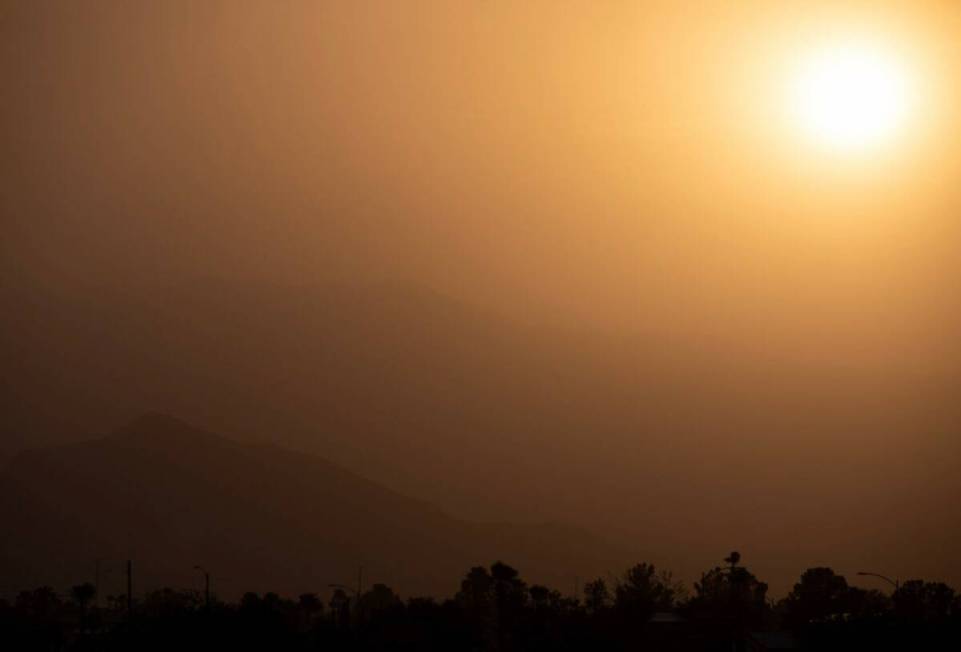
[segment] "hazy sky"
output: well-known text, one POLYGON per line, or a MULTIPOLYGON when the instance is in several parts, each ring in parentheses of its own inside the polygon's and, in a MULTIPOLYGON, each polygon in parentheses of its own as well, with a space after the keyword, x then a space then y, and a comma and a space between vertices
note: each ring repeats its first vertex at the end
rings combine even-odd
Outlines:
POLYGON ((342 2, 3 3, 4 256, 11 256, 37 278, 100 282, 105 278, 169 278, 172 274, 270 277, 301 282, 356 276, 410 279, 533 320, 739 333, 766 325, 783 335, 785 323, 825 330, 927 329, 958 270, 949 244, 957 235, 961 8, 956 3, 668 2, 342 2), (833 156, 806 142, 787 124, 784 89, 793 63, 822 40, 866 35, 903 57, 924 87, 923 106, 893 145, 868 155, 833 156))
MULTIPOLYGON (((725 354, 725 370, 708 369, 692 383, 716 402, 677 410, 698 438, 713 430, 695 423, 705 408, 746 426, 740 444, 776 482, 782 479, 785 450, 797 455, 797 478, 832 454, 842 461, 818 477, 849 487, 881 469, 890 492, 915 512, 932 464, 944 482, 958 465, 956 390, 961 378, 961 262, 961 4, 955 1, 909 2, 558 2, 41 1, 0 3, 1 283, 96 298, 103 286, 152 287, 211 277, 300 285, 384 281, 420 284, 513 320, 600 332, 628 331, 725 354), (814 53, 847 42, 869 42, 903 65, 916 100, 900 128, 876 148, 840 152, 810 138, 792 122, 791 76, 814 53), (764 439, 772 423, 790 440, 784 447, 764 439), (805 438, 836 441, 837 449, 804 448, 805 438), (868 462, 852 477, 848 465, 868 451, 868 462)), ((648 443, 618 421, 670 426, 671 415, 647 418, 628 387, 586 387, 575 364, 568 391, 589 417, 596 410, 614 435, 593 441, 591 455, 617 466, 618 478, 640 477, 648 443), (609 400, 623 412, 602 413, 609 400)), ((316 399, 307 394, 283 398, 293 414, 316 399)), ((786 489, 814 523, 819 507, 786 489)), ((695 437, 694 456, 708 469, 710 451, 695 437)), ((557 457, 578 462, 589 458, 573 444, 557 457)), ((596 377, 633 378, 633 357, 619 371, 596 377)), ((932 509, 948 509, 948 496, 935 487, 932 509)), ((550 404, 544 409, 572 430, 576 426, 550 404)), ((200 403, 195 395, 151 409, 200 403)), ((717 499, 750 491, 733 483, 717 499)), ((64 379, 63 396, 83 397, 64 379)), ((604 354, 618 360, 619 339, 604 354)))

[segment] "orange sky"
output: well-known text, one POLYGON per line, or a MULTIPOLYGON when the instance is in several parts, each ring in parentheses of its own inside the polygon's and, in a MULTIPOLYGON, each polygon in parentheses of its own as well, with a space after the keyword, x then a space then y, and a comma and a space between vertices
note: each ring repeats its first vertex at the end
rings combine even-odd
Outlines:
MULTIPOLYGON (((742 355, 753 364, 839 370, 844 384, 864 387, 864 396, 911 396, 913 409, 948 405, 961 373, 961 265, 956 250, 961 234, 961 4, 955 2, 472 2, 118 2, 6 2, 0 10, 0 72, 5 80, 0 111, 4 147, 0 268, 8 282, 80 289, 109 285, 166 284, 198 276, 296 283, 397 280, 424 284, 473 305, 520 321, 587 330, 664 334, 742 355), (784 88, 791 65, 818 42, 849 38, 872 38, 906 60, 921 90, 919 109, 893 144, 869 155, 833 156, 787 126, 784 88)), ((931 450, 956 454, 944 427, 931 442, 931 450)))
POLYGON ((6 197, 18 237, 33 244, 18 251, 33 263, 47 255, 71 277, 128 268, 131 247, 156 270, 311 280, 332 274, 411 278, 527 318, 621 326, 699 329, 705 320, 736 333, 758 318, 778 324, 835 314, 842 329, 933 309, 952 260, 945 244, 956 234, 960 10, 951 3, 905 3, 880 10, 834 3, 699 3, 696 9, 676 3, 426 3, 242 4, 229 12, 217 3, 165 3, 148 7, 102 2, 83 7, 57 4, 5 9, 5 77, 13 80, 3 110, 22 184, 6 197), (874 34, 908 55, 928 86, 923 115, 902 135, 904 141, 875 157, 836 161, 809 147, 784 124, 781 87, 789 63, 825 33, 874 34))

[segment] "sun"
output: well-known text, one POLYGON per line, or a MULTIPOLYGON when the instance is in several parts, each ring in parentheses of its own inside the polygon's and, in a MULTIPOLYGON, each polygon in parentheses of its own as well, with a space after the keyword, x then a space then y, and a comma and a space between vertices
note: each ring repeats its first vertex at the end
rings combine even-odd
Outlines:
POLYGON ((904 63, 892 54, 876 47, 853 43, 827 47, 811 53, 802 60, 793 76, 789 101, 797 125, 816 144, 830 149, 850 152, 874 149, 893 140, 902 128, 909 112, 911 101, 911 79, 904 63))

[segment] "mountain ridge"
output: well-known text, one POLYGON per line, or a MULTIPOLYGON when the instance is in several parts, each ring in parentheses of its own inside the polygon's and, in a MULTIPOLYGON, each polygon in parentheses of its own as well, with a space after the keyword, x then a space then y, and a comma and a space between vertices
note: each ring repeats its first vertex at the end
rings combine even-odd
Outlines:
MULTIPOLYGON (((604 570, 604 545, 595 537, 575 527, 553 524, 470 523, 453 518, 432 504, 409 498, 320 458, 273 445, 245 444, 195 428, 180 420, 154 412, 104 437, 81 443, 22 452, 0 472, 0 518, 12 526, 2 543, 5 577, 28 586, 44 583, 64 586, 87 578, 94 559, 136 559, 142 587, 176 584, 193 565, 202 564, 250 588, 288 592, 318 590, 364 566, 374 581, 384 581, 407 594, 443 594, 451 589, 449 582, 477 564, 490 563, 490 554, 527 570, 529 576, 553 583, 604 570)), ((615 553, 606 562, 621 561, 615 553)))
POLYGON ((940 496, 957 494, 956 402, 947 389, 957 383, 925 377, 920 368, 879 361, 871 373, 818 359, 808 341, 791 350, 769 349, 762 355, 681 333, 658 339, 521 327, 479 314, 472 304, 406 286, 326 285, 166 279, 161 283, 80 289, 29 287, 17 281, 0 285, 0 300, 9 319, 0 320, 1 399, 0 452, 101 433, 156 407, 243 442, 268 441, 316 455, 473 522, 575 521, 631 548, 632 557, 670 566, 690 582, 721 551, 748 537, 769 555, 756 566, 785 591, 793 584, 797 568, 783 565, 831 555, 838 563, 861 564, 863 540, 877 540, 879 565, 897 566, 905 559, 917 560, 900 572, 956 577, 958 529, 940 496), (856 533, 830 549, 819 535, 827 527, 856 533), (863 484, 866 475, 903 478, 913 501, 897 483, 863 484), (907 384, 925 388, 926 400, 914 401, 901 390, 907 384), (930 532, 922 556, 910 531, 930 532), (812 464, 822 469, 823 483, 807 484, 812 464), (886 527, 895 514, 902 528, 886 527))

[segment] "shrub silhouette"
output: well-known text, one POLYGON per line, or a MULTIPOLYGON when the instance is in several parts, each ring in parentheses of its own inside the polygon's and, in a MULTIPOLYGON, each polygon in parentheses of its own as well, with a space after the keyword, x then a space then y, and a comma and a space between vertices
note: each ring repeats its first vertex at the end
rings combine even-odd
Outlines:
POLYGON ((613 593, 602 578, 586 583, 582 600, 541 584, 527 584, 516 569, 502 562, 467 570, 454 597, 441 601, 430 598, 401 599, 387 584, 375 583, 357 599, 338 587, 329 594, 329 610, 320 595, 306 592, 291 600, 274 593, 246 593, 235 603, 213 600, 209 606, 198 592, 166 588, 148 592, 137 600, 130 615, 123 600, 101 608, 94 604, 91 585, 74 586, 66 602, 50 586, 21 592, 12 604, 0 601, 0 629, 5 649, 83 651, 205 649, 470 651, 485 652, 663 649, 680 650, 760 649, 776 635, 792 635, 812 650, 880 649, 961 649, 961 610, 956 592, 946 584, 913 580, 904 583, 892 597, 848 586, 846 579, 827 567, 808 568, 778 606, 779 624, 766 601, 767 586, 742 565, 740 556, 732 553, 722 564, 703 572, 689 599, 670 575, 647 563, 638 563, 617 576, 613 593))

